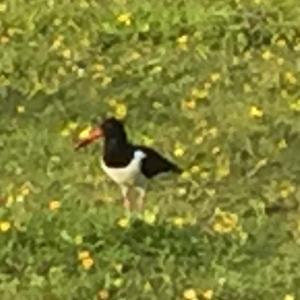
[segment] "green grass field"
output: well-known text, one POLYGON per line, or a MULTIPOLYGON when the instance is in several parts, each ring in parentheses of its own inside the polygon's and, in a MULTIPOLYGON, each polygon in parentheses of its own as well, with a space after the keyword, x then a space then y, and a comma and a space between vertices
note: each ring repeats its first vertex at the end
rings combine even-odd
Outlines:
POLYGON ((31 1, 3 0, 0 6, 0 300, 84 300, 88 299, 143 300, 211 300, 300 300, 300 155, 300 7, 297 0, 240 0, 106 1, 83 0, 77 1, 31 1), (186 170, 181 176, 170 175, 150 181, 144 214, 126 215, 122 207, 120 191, 103 173, 98 162, 102 147, 95 145, 78 152, 73 151, 74 141, 98 119, 113 115, 124 119, 130 138, 136 142, 152 146, 186 170))

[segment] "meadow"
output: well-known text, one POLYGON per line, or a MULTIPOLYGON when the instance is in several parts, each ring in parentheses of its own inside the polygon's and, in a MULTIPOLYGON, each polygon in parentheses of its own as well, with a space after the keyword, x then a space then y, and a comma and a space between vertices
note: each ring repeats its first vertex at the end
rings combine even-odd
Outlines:
POLYGON ((0 5, 0 300, 107 300, 184 300, 300 300, 300 154, 300 0, 151 0, 101 0, 55 0, 39 1, 1 0, 0 5), (97 119, 113 115, 124 120, 130 138, 136 142, 153 147, 185 169, 181 176, 170 175, 152 180, 149 185, 144 213, 124 214, 119 188, 107 178, 100 167, 101 143, 78 152, 74 151, 74 140, 85 134, 97 119))

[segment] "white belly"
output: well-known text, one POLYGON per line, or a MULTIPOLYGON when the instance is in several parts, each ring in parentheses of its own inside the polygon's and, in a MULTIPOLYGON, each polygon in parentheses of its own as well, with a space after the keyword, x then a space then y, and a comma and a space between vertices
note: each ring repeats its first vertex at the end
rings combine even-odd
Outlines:
POLYGON ((134 153, 134 157, 131 161, 126 167, 116 168, 106 166, 103 160, 102 159, 101 164, 102 168, 107 175, 114 181, 119 184, 123 184, 130 185, 134 184, 136 181, 140 179, 141 175, 141 160, 147 156, 141 151, 137 151, 134 153))

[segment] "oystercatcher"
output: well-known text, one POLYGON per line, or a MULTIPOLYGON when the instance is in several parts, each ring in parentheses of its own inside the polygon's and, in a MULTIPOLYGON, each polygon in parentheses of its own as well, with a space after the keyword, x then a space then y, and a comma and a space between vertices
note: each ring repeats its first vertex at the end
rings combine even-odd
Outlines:
POLYGON ((76 151, 77 150, 85 146, 102 137, 104 138, 104 152, 101 161, 102 168, 109 177, 120 186, 123 199, 123 205, 126 209, 130 209, 131 203, 130 204, 129 193, 132 187, 139 193, 137 202, 139 209, 142 209, 145 195, 145 184, 147 180, 161 173, 168 172, 181 173, 181 169, 173 163, 163 157, 157 152, 155 150, 145 146, 131 144, 127 139, 127 135, 122 122, 113 117, 107 119, 95 128, 91 130, 88 137, 79 141, 75 146, 76 151))

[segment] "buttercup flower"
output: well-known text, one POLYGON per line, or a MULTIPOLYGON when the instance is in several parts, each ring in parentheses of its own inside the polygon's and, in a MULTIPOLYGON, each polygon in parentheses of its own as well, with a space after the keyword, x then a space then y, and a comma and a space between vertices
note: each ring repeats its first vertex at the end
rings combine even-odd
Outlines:
POLYGON ((125 218, 121 218, 118 222, 118 224, 121 228, 125 228, 129 227, 129 219, 127 217, 123 217, 125 218))
POLYGON ((259 118, 263 117, 264 114, 262 110, 255 106, 252 106, 250 109, 249 113, 251 117, 255 118, 259 118))
POLYGON ((90 257, 90 252, 86 250, 82 251, 79 251, 78 254, 78 259, 81 260, 85 259, 90 257))
POLYGON ((202 293, 203 298, 207 300, 211 300, 213 297, 213 293, 214 295, 213 290, 209 289, 205 291, 202 293))
POLYGON ((124 13, 120 15, 117 18, 118 22, 126 25, 127 26, 131 25, 131 14, 129 13, 124 13))
POLYGON ((3 232, 7 232, 11 227, 11 223, 7 221, 0 221, 0 231, 3 232))
POLYGON ((215 211, 214 217, 213 230, 216 232, 223 234, 229 233, 236 229, 238 224, 238 218, 237 214, 232 213, 223 211, 219 208, 218 207, 215 211))
POLYGON ((262 57, 264 60, 270 60, 273 56, 272 52, 269 50, 265 50, 267 51, 263 52, 262 57))
POLYGON ((191 288, 190 289, 186 289, 183 293, 183 295, 184 299, 189 300, 194 300, 198 299, 197 296, 197 294, 195 290, 191 288))
POLYGON ((50 201, 49 204, 49 209, 53 211, 54 210, 56 210, 60 208, 61 204, 59 201, 53 200, 54 201, 50 201))
POLYGON ((94 260, 90 257, 86 258, 84 258, 81 262, 83 267, 85 270, 89 270, 94 264, 94 260))

